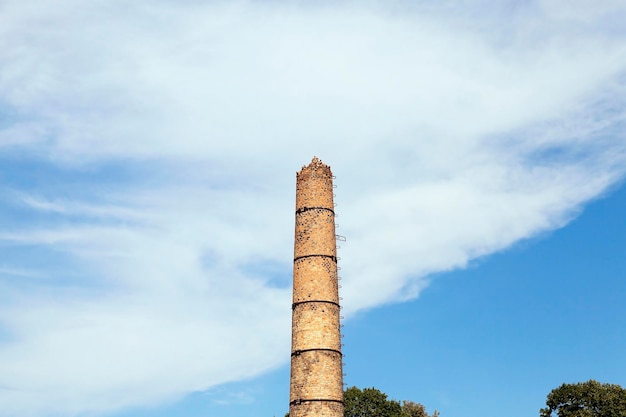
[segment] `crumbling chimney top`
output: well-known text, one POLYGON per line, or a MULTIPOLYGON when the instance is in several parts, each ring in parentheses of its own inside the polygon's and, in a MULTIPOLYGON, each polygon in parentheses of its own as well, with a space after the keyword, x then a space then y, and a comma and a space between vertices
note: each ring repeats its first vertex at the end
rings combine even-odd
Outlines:
POLYGON ((326 176, 333 177, 329 166, 325 164, 315 155, 312 159, 310 164, 303 166, 301 170, 297 172, 297 177, 304 176, 308 176, 312 175, 317 177, 322 176, 326 176))

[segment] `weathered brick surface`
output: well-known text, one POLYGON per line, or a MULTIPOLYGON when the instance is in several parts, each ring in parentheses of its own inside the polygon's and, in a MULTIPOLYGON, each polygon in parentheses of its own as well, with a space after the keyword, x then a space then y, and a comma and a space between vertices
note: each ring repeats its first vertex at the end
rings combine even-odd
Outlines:
POLYGON ((339 303, 337 281, 337 267, 336 263, 333 259, 322 257, 300 258, 294 262, 293 281, 293 303, 322 299, 339 303))
POLYGON ((333 194, 332 173, 329 167, 324 164, 318 159, 314 158, 311 164, 302 168, 297 174, 296 193, 296 209, 304 207, 319 207, 334 208, 333 194))
POLYGON ((341 340, 339 330, 340 325, 339 320, 340 312, 339 307, 333 304, 315 302, 317 303, 306 303, 295 308, 293 312, 293 322, 298 324, 292 330, 292 351, 300 351, 308 349, 331 349, 341 351, 341 340))
POLYGON ((335 229, 334 222, 334 215, 332 211, 321 209, 312 209, 296 214, 295 240, 299 243, 295 246, 294 254, 296 258, 301 256, 313 254, 334 255, 336 251, 335 229))
POLYGON ((314 157, 312 162, 297 173, 293 300, 291 381, 290 390, 290 417, 343 417, 343 389, 339 299, 338 293, 336 248, 332 175, 330 168, 314 157))
POLYGON ((341 370, 341 355, 335 351, 306 351, 292 357, 291 382, 291 401, 300 399, 333 400, 342 400, 343 396, 343 390, 341 370))
POLYGON ((312 416, 327 417, 343 416, 343 407, 340 403, 326 402, 321 403, 317 402, 311 402, 307 403, 303 403, 297 406, 291 408, 290 417, 308 417, 312 416))

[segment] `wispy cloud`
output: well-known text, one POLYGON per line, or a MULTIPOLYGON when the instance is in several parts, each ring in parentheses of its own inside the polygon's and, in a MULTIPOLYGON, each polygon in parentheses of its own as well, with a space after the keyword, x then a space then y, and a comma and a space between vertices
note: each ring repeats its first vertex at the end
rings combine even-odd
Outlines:
POLYGON ((516 242, 565 225, 589 202, 623 179, 626 150, 623 131, 626 58, 626 33, 612 22, 626 11, 619 1, 598 6, 581 0, 574 8, 550 1, 487 8, 488 3, 440 2, 437 6, 418 4, 271 5, 252 2, 179 3, 159 2, 79 2, 64 0, 49 6, 15 1, 5 4, 0 24, 0 94, 3 158, 63 167, 64 175, 42 174, 27 184, 3 175, 6 193, 0 242, 13 256, 3 260, 0 285, 12 295, 0 300, 0 407, 8 415, 67 415, 155 403, 263 372, 287 361, 289 340, 294 171, 316 154, 332 166, 336 175, 339 233, 349 238, 341 249, 345 314, 417 296, 430 273, 463 267, 471 260, 506 248, 516 242), (30 271, 33 261, 49 265, 42 278, 26 282, 10 271, 30 271))

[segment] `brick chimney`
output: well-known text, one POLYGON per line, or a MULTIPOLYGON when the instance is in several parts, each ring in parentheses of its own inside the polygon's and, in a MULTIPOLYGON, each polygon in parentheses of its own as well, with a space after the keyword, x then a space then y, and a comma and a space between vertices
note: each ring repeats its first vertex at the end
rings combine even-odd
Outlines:
POLYGON ((293 286, 291 370, 290 391, 290 417, 343 417, 343 384, 342 363, 336 246, 335 217, 333 197, 333 175, 329 167, 315 157, 310 164, 297 173, 293 286))

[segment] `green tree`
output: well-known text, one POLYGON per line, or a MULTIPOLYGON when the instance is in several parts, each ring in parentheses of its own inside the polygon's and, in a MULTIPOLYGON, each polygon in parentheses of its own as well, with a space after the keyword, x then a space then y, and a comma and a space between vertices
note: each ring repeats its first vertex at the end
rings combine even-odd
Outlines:
POLYGON ((362 390, 356 387, 349 387, 344 394, 344 417, 404 417, 401 404, 397 401, 388 399, 386 394, 374 388, 366 388, 362 390))
MULTIPOLYGON (((403 401, 402 404, 395 400, 389 399, 387 395, 375 388, 366 388, 362 390, 356 387, 350 387, 344 391, 344 417, 439 417, 439 412, 435 411, 431 416, 427 414, 425 407, 421 404, 410 401, 403 401)), ((284 416, 289 417, 289 412, 284 416)))
POLYGON ((432 416, 428 414, 424 405, 410 401, 402 401, 402 406, 403 416, 407 417, 439 417, 439 412, 435 410, 432 416))
POLYGON ((575 384, 563 384, 549 393, 546 402, 546 408, 540 409, 540 417, 552 417, 554 412, 559 417, 626 417, 626 389, 614 384, 602 384, 594 380, 589 381, 575 384))

